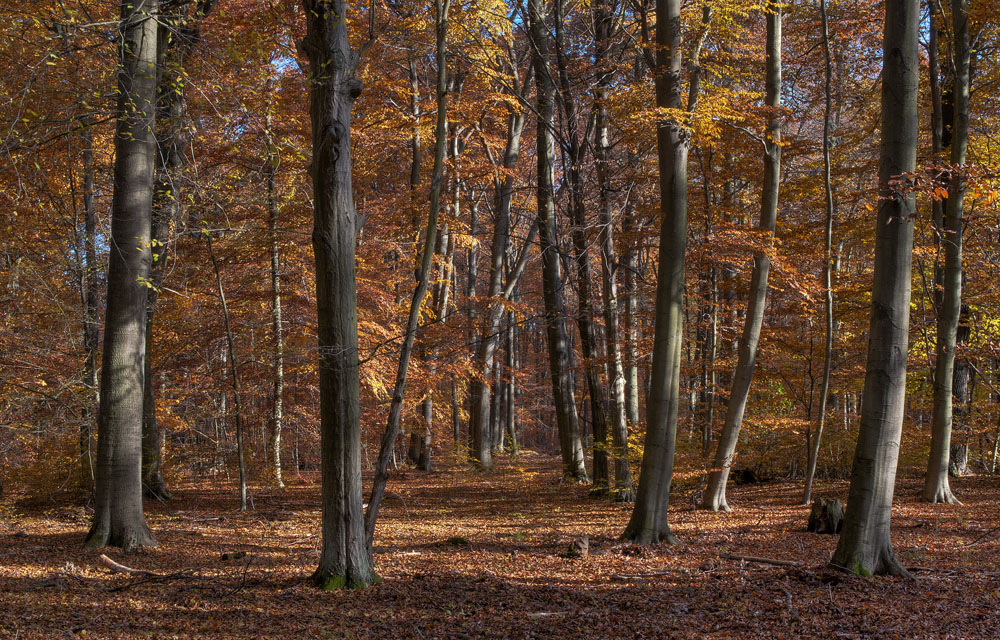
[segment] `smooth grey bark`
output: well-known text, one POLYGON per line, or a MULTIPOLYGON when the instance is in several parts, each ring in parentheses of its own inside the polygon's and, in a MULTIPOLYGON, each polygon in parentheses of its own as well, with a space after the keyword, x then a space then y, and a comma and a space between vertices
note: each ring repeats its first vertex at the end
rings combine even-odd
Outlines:
POLYGON ((562 288, 560 252, 556 236, 553 175, 554 161, 554 142, 553 138, 555 85, 550 71, 548 30, 545 24, 546 10, 542 0, 529 0, 529 35, 534 63, 534 72, 537 96, 536 114, 537 198, 537 216, 543 275, 542 279, 550 373, 563 466, 564 478, 585 483, 587 477, 573 379, 569 366, 570 357, 562 288))
POLYGON ((350 139, 351 109, 363 86, 354 73, 361 52, 352 50, 347 35, 347 4, 342 0, 303 0, 307 34, 300 44, 309 61, 310 108, 313 156, 311 167, 314 209, 313 247, 315 256, 320 389, 322 505, 321 556, 312 580, 322 589, 359 588, 376 582, 371 551, 366 542, 362 501, 361 446, 355 245, 358 217, 353 201, 350 139))
POLYGON ((883 574, 908 575, 893 553, 890 537, 892 499, 905 404, 914 209, 914 197, 898 180, 915 170, 917 138, 919 0, 886 0, 882 86, 882 112, 879 175, 879 200, 868 351, 859 432, 843 529, 831 564, 862 575, 883 574))
POLYGON ((953 89, 953 117, 950 156, 950 162, 953 168, 949 186, 941 241, 944 246, 945 262, 942 281, 943 292, 938 314, 931 449, 922 497, 925 501, 959 504, 949 485, 949 463, 953 416, 953 396, 956 343, 962 304, 962 242, 964 230, 963 208, 965 187, 961 166, 965 164, 969 125, 970 45, 967 4, 966 0, 953 0, 951 4, 954 70, 953 89))
POLYGON ((233 394, 235 424, 237 447, 237 458, 240 504, 240 511, 247 511, 247 473, 245 457, 242 403, 239 374, 235 351, 235 344, 228 304, 226 298, 219 264, 213 246, 211 233, 206 231, 207 244, 216 282, 217 292, 222 309, 230 374, 230 378, 233 394))
MULTIPOLYGON (((712 511, 730 510, 726 498, 726 486, 741 428, 753 375, 766 303, 770 259, 765 251, 755 252, 746 314, 738 348, 738 359, 732 378, 730 395, 727 403, 723 427, 701 506, 712 511)), ((766 57, 766 93, 765 104, 770 110, 764 142, 764 170, 759 227, 766 235, 769 243, 773 237, 777 215, 781 165, 780 109, 781 87, 781 12, 779 3, 768 2, 765 8, 767 28, 766 57)))
POLYGON ((446 54, 448 22, 450 0, 435 0, 436 27, 437 103, 435 139, 435 153, 430 194, 430 205, 417 281, 411 301, 404 339, 400 352, 395 383, 385 430, 382 437, 375 475, 365 518, 365 533, 369 554, 372 553, 375 523, 388 476, 388 466, 399 430, 400 417, 406 388, 408 370, 422 307, 426 296, 432 271, 439 217, 441 189, 444 173, 444 163, 447 144, 447 109, 448 99, 446 54))
POLYGON ((637 352, 639 335, 638 298, 638 251, 637 242, 634 236, 638 234, 634 208, 628 204, 623 216, 622 231, 626 241, 622 259, 622 266, 624 270, 623 289, 623 298, 625 315, 624 320, 625 335, 624 342, 626 413, 628 424, 635 427, 640 423, 639 408, 639 357, 637 352))
POLYGON ((826 0, 820 0, 821 28, 824 53, 824 117, 823 140, 823 168, 825 201, 824 252, 825 261, 823 273, 824 299, 825 343, 824 368, 820 391, 820 401, 815 433, 807 432, 807 460, 803 504, 811 504, 812 490, 822 436, 826 421, 835 336, 834 329, 832 276, 833 264, 832 234, 835 212, 831 170, 832 86, 832 61, 826 0))
POLYGON ((156 94, 157 0, 124 0, 121 7, 119 62, 116 112, 115 159, 107 301, 98 423, 97 475, 93 524, 84 542, 87 547, 117 546, 128 552, 157 544, 144 521, 141 470, 146 297, 151 258, 150 232, 154 171, 154 123, 156 94))
POLYGON ((605 352, 610 389, 608 407, 610 419, 615 472, 614 483, 615 500, 630 503, 635 497, 629 460, 625 373, 623 363, 619 311, 618 280, 618 257, 616 253, 611 198, 612 187, 611 182, 612 171, 610 156, 608 97, 614 78, 612 71, 608 68, 614 25, 613 17, 617 10, 617 3, 613 0, 601 0, 594 5, 592 18, 594 27, 594 65, 597 75, 594 108, 595 114, 594 151, 599 194, 599 209, 603 315, 605 327, 605 352))
POLYGON ((284 346, 280 264, 280 248, 278 237, 279 208, 276 194, 275 175, 279 166, 279 157, 273 143, 269 141, 266 171, 267 187, 267 202, 270 231, 270 242, 272 317, 272 325, 274 384, 272 406, 271 434, 268 448, 272 457, 272 468, 276 485, 280 488, 285 487, 282 476, 281 443, 283 420, 284 366, 284 346))
MULTIPOLYGON (((653 358, 647 397, 647 427, 636 501, 628 524, 622 537, 640 544, 675 541, 667 522, 670 489, 673 471, 679 398, 680 367, 683 338, 683 306, 687 228, 687 164, 690 136, 683 123, 675 120, 663 120, 657 124, 657 146, 659 167, 661 221, 656 295, 653 358)), ((678 110, 682 108, 683 78, 681 0, 657 0, 656 59, 658 72, 656 76, 656 103, 658 107, 678 110)))

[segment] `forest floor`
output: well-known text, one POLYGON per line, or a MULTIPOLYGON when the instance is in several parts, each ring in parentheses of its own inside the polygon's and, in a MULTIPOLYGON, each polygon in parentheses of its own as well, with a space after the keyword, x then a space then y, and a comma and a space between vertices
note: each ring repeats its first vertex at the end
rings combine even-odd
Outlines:
MULTIPOLYGON (((529 453, 486 474, 444 463, 432 474, 409 471, 392 477, 376 537, 376 567, 385 582, 365 591, 319 592, 306 580, 318 561, 319 491, 312 478, 296 480, 286 490, 254 490, 254 511, 238 513, 231 486, 204 482, 174 485, 176 499, 167 503, 147 502, 147 519, 161 546, 129 557, 107 549, 109 557, 133 568, 157 572, 157 577, 112 573, 98 562, 100 553, 80 547, 91 515, 85 506, 25 505, 9 497, 0 506, 0 638, 611 638, 995 638, 1000 636, 1000 520, 996 478, 960 478, 953 485, 964 506, 919 504, 917 480, 900 479, 893 519, 894 549, 919 579, 862 578, 827 569, 837 536, 806 533, 807 507, 797 506, 801 483, 779 482, 729 488, 733 513, 717 514, 692 510, 690 494, 675 494, 670 523, 682 545, 639 548, 618 542, 631 507, 588 496, 586 487, 558 483, 558 459, 529 453), (775 566, 724 559, 723 553, 796 560, 801 566, 775 566), (590 556, 569 559, 561 554, 583 534, 590 537, 590 556), (246 557, 222 561, 222 553, 242 551, 246 557)), ((815 495, 846 498, 846 483, 820 483, 815 495)))

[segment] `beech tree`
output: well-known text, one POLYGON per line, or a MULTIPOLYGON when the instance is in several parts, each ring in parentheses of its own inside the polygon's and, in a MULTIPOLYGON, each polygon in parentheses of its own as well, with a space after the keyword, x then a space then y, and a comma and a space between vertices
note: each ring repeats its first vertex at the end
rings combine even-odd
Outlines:
MULTIPOLYGON (((687 235, 687 162, 691 135, 678 120, 663 120, 657 123, 657 150, 659 163, 660 211, 659 261, 657 270, 653 361, 647 399, 647 425, 641 469, 635 504, 623 538, 642 544, 676 541, 668 527, 667 516, 675 453, 683 328, 683 305, 686 239, 687 235)), ((656 78, 656 105, 660 107, 679 111, 683 105, 681 0, 657 0, 656 59, 658 71, 656 78)))
POLYGON ((141 467, 146 304, 151 260, 150 233, 154 168, 154 140, 153 125, 155 116, 158 0, 123 0, 121 14, 116 118, 114 186, 111 227, 111 241, 98 422, 97 477, 93 523, 84 543, 89 547, 117 546, 126 551, 157 544, 143 518, 141 467))
MULTIPOLYGON (((755 253, 746 314, 738 345, 738 359, 732 378, 731 392, 726 408, 725 421, 701 507, 714 511, 730 511, 725 491, 742 424, 754 371, 766 303, 770 258, 765 250, 755 253)), ((781 121, 779 112, 781 96, 781 5, 770 1, 765 6, 767 29, 766 54, 766 105, 769 110, 767 130, 762 142, 764 150, 764 166, 759 229, 767 235, 766 242, 770 243, 775 230, 781 172, 781 121)))
POLYGON ((362 51, 352 50, 347 35, 347 4, 342 0, 303 0, 307 31, 300 45, 309 61, 310 109, 313 153, 311 170, 314 204, 313 246, 316 266, 316 293, 319 358, 322 476, 322 542, 319 565, 312 578, 322 589, 355 588, 370 585, 376 581, 371 552, 366 544, 362 503, 358 340, 355 244, 359 220, 353 199, 350 135, 352 105, 363 89, 354 72, 362 51))
POLYGON ((951 3, 954 70, 952 93, 953 120, 951 134, 950 161, 952 171, 945 208, 941 242, 944 247, 943 293, 938 313, 931 449, 923 492, 923 499, 929 502, 960 503, 951 490, 948 479, 953 417, 953 375, 955 371, 956 340, 962 307, 962 261, 964 225, 963 209, 965 185, 962 173, 968 145, 970 84, 970 43, 967 4, 966 0, 955 0, 951 3))
POLYGON ((832 564, 860 574, 909 575, 893 553, 890 537, 890 524, 895 478, 905 406, 911 283, 911 271, 915 201, 906 179, 915 170, 917 141, 918 55, 919 0, 887 0, 883 39, 882 112, 879 171, 879 196, 868 350, 859 434, 854 459, 849 493, 842 530, 832 564))

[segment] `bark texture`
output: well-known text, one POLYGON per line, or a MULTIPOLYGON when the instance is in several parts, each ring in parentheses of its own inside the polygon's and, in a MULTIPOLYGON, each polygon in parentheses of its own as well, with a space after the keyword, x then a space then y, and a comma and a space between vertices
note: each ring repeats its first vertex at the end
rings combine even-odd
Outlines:
POLYGON ((883 574, 908 575, 894 555, 890 539, 890 517, 905 403, 914 206, 914 197, 899 182, 901 176, 915 170, 917 140, 918 52, 919 0, 887 0, 883 43, 882 112, 879 177, 879 207, 877 223, 869 341, 860 426, 843 529, 831 564, 862 575, 883 574))
MULTIPOLYGON (((668 525, 667 518, 675 450, 683 331, 683 311, 685 256, 687 229, 687 164, 690 136, 680 121, 666 120, 658 123, 657 146, 659 167, 661 222, 656 294, 653 357, 647 400, 647 428, 636 500, 630 520, 622 537, 640 544, 649 544, 662 541, 675 542, 668 525)), ((656 106, 679 110, 683 105, 681 0, 656 0, 657 24, 656 37, 657 53, 656 106)))
MULTIPOLYGON (((926 501, 959 504, 949 485, 949 469, 954 411, 953 394, 955 387, 969 385, 956 384, 956 374, 968 376, 968 371, 958 372, 955 358, 959 325, 962 308, 962 274, 964 180, 960 169, 953 171, 949 186, 941 242, 944 248, 945 261, 942 280, 943 290, 938 316, 931 449, 922 497, 926 501)), ((950 162, 954 168, 965 164, 969 126, 970 44, 967 5, 966 0, 953 0, 951 5, 954 54, 953 115, 950 162)))
POLYGON ((145 318, 150 262, 150 222, 153 196, 154 154, 153 128, 156 94, 157 0, 123 1, 120 28, 122 36, 119 53, 117 119, 107 303, 98 427, 97 475, 94 520, 85 542, 87 547, 119 546, 126 551, 157 544, 144 521, 141 482, 143 393, 145 349, 145 318))
POLYGON ((313 246, 316 264, 317 314, 319 358, 322 476, 322 535, 320 563, 312 578, 322 589, 359 588, 376 582, 371 552, 366 543, 362 499, 359 387, 358 369, 359 365, 356 298, 355 242, 358 220, 352 194, 350 137, 351 109, 363 86, 353 73, 359 54, 351 49, 347 35, 346 16, 347 4, 341 0, 303 0, 307 32, 301 46, 309 61, 310 107, 313 155, 311 169, 314 206, 313 246))

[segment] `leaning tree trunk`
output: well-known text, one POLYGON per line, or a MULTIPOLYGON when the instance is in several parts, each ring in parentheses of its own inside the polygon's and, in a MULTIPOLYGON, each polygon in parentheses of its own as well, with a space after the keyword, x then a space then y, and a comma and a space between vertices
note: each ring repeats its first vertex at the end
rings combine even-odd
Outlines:
POLYGON ((905 404, 914 207, 914 196, 899 187, 898 181, 915 170, 917 131, 919 0, 887 0, 884 33, 884 63, 882 77, 882 112, 879 178, 879 207, 876 234, 869 341, 860 426, 843 529, 831 564, 863 575, 882 574, 908 575, 891 550, 890 523, 895 476, 905 404))
MULTIPOLYGON (((427 292, 432 269, 438 223, 447 139, 447 87, 446 46, 450 0, 436 0, 437 74, 437 105, 435 139, 435 153, 430 195, 430 205, 417 281, 411 302, 404 339, 400 352, 396 378, 386 428, 383 435, 367 512, 365 516, 365 529, 368 552, 372 553, 374 528, 388 475, 388 467, 399 429, 400 419, 407 381, 408 368, 418 327, 421 309, 427 292)), ((417 464, 420 459, 418 442, 417 464)))
POLYGON ((235 426, 237 445, 237 460, 239 487, 240 511, 244 513, 247 509, 247 501, 248 493, 243 421, 242 400, 238 364, 235 352, 235 344, 228 304, 225 295, 221 273, 214 249, 210 232, 206 232, 207 245, 215 277, 220 304, 222 309, 230 375, 235 413, 235 426))
POLYGON ((823 143, 825 210, 826 215, 824 236, 825 260, 823 273, 825 324, 825 349, 823 378, 821 383, 819 413, 815 433, 807 432, 807 465, 803 500, 803 504, 810 504, 812 490, 821 441, 826 420, 835 335, 834 330, 832 275, 833 267, 832 235, 835 209, 831 173, 832 80, 832 63, 826 0, 820 0, 822 39, 824 51, 824 118, 823 143))
MULTIPOLYGON (((701 507, 713 511, 730 510, 726 500, 726 486, 744 415, 754 370, 765 307, 770 260, 765 250, 755 253, 750 288, 748 306, 739 342, 737 364, 735 369, 722 432, 701 507)), ((769 2, 767 6, 766 79, 766 105, 770 113, 764 143, 764 173, 759 228, 766 234, 768 243, 773 237, 777 216, 781 153, 779 108, 781 89, 781 8, 777 3, 769 2)))
POLYGON ((537 214, 543 274, 543 287, 550 373, 565 478, 585 483, 587 476, 572 374, 569 368, 569 350, 565 309, 563 301, 560 255, 556 234, 553 175, 554 161, 554 84, 549 63, 548 31, 544 22, 546 11, 542 0, 529 0, 529 28, 537 93, 537 214))
POLYGON ((364 587, 376 581, 371 550, 366 543, 362 502, 361 449, 355 243, 357 217, 352 194, 350 137, 351 109, 363 86, 353 74, 360 54, 350 48, 346 23, 347 4, 342 0, 303 0, 307 33, 301 44, 309 60, 310 100, 313 157, 311 168, 314 205, 313 247, 315 252, 319 359, 322 475, 322 536, 320 561, 312 579, 323 589, 364 587))
POLYGON ((953 376, 955 372, 956 340, 961 312, 964 181, 961 173, 968 145, 970 49, 967 4, 966 0, 952 0, 952 25, 954 48, 953 115, 950 161, 953 168, 948 194, 941 242, 944 246, 945 257, 942 300, 938 310, 938 320, 931 449, 923 492, 923 500, 930 502, 960 503, 950 489, 948 477, 953 415, 953 376))
POLYGON ((85 542, 87 547, 119 546, 126 551, 157 544, 144 521, 141 479, 143 391, 145 347, 145 313, 150 261, 150 223, 153 193, 154 163, 153 125, 156 94, 156 57, 158 0, 123 1, 120 27, 122 38, 119 52, 117 122, 115 140, 115 164, 105 330, 98 429, 97 475, 94 520, 85 542))
MULTIPOLYGON (((657 125, 657 144, 659 164, 661 223, 656 295, 653 358, 647 402, 647 428, 636 500, 630 520, 622 537, 640 544, 649 544, 661 541, 676 542, 668 527, 667 517, 675 451, 683 329, 683 307, 687 226, 687 164, 690 136, 683 123, 676 120, 662 120, 657 125)), ((656 103, 658 107, 672 109, 676 114, 682 107, 682 41, 681 0, 656 0, 657 22, 656 41, 657 49, 656 103)))

